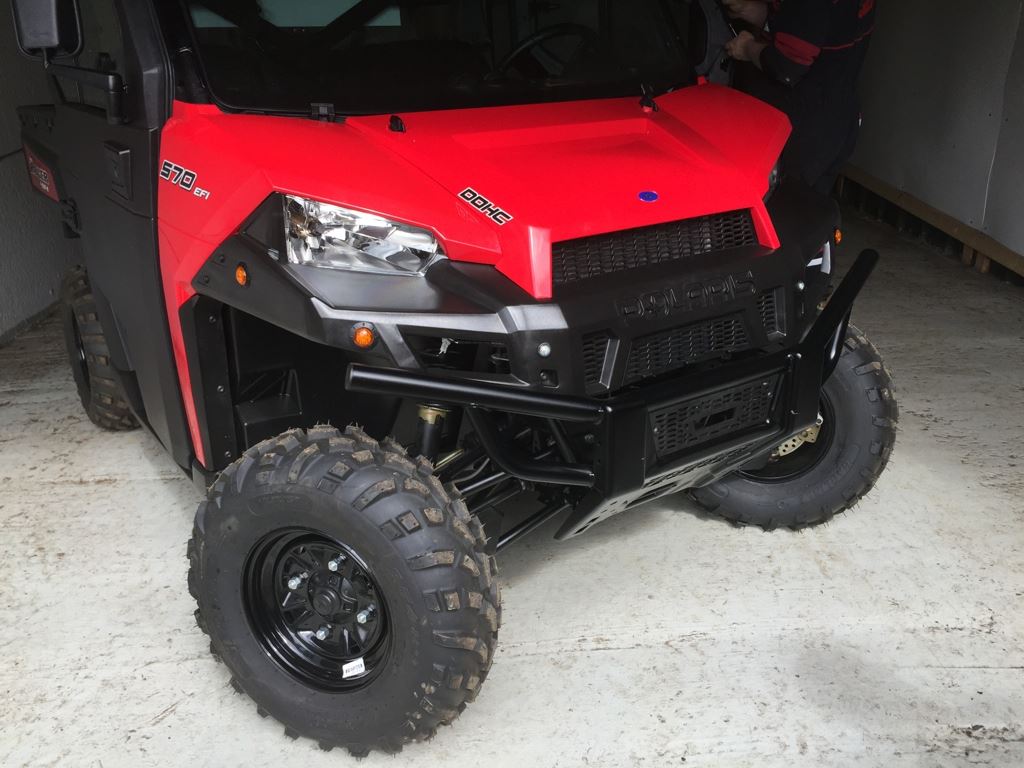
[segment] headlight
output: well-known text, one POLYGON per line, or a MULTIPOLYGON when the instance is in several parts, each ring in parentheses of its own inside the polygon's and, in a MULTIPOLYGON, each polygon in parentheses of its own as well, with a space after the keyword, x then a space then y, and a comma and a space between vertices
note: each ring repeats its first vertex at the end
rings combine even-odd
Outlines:
POLYGON ((441 245, 430 232, 369 214, 286 194, 283 198, 288 261, 293 264, 343 270, 391 274, 422 275, 428 266, 445 257, 441 245))

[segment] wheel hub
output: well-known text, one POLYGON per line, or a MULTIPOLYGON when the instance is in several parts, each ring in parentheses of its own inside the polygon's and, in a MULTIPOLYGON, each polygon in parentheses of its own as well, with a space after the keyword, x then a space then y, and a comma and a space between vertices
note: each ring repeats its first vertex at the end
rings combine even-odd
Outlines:
POLYGON ((331 618, 341 610, 342 603, 341 598, 338 593, 331 589, 319 589, 313 596, 311 602, 313 607, 316 612, 325 618, 331 618))

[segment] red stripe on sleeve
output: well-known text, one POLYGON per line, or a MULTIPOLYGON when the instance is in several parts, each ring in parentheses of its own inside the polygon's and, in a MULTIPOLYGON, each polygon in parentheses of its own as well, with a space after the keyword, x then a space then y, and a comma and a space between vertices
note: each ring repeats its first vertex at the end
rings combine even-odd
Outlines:
POLYGON ((782 55, 801 66, 811 66, 821 52, 821 48, 793 35, 780 32, 775 35, 775 46, 782 55))

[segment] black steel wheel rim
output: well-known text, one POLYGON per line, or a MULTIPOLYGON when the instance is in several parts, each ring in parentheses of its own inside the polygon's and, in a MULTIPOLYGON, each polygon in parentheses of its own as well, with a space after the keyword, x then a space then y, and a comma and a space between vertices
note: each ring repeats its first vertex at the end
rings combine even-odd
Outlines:
POLYGON ((758 482, 777 483, 790 481, 806 474, 815 468, 828 453, 835 439, 835 410, 826 393, 822 392, 819 409, 823 420, 817 441, 813 443, 805 443, 789 455, 756 467, 751 466, 740 470, 739 475, 758 482))
POLYGON ((88 367, 87 355, 81 335, 78 319, 76 314, 74 308, 69 308, 71 315, 71 319, 76 358, 73 362, 79 369, 81 373, 81 380, 87 390, 91 392, 91 386, 90 375, 88 367))
POLYGON ((391 649, 390 621, 384 597, 369 567, 351 548, 334 538, 308 529, 292 528, 278 531, 264 538, 251 552, 244 571, 243 598, 250 627, 262 647, 277 665, 305 685, 327 692, 351 691, 367 685, 384 668, 391 649))

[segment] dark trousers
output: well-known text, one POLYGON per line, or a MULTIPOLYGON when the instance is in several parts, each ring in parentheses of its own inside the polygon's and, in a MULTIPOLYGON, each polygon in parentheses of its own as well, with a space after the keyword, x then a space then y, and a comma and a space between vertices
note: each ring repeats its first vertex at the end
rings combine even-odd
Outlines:
POLYGON ((801 105, 789 115, 795 129, 784 152, 782 169, 784 174, 797 177, 823 194, 830 194, 843 165, 850 159, 856 146, 860 127, 860 106, 854 96, 841 101, 833 100, 816 103, 808 109, 806 105, 801 105))
POLYGON ((785 176, 799 179, 823 194, 830 194, 842 167, 853 154, 859 133, 860 123, 860 109, 856 91, 850 87, 827 87, 812 80, 805 80, 791 90, 768 77, 752 66, 743 66, 736 69, 736 87, 785 112, 793 125, 793 132, 782 156, 782 171, 785 176))

